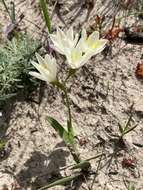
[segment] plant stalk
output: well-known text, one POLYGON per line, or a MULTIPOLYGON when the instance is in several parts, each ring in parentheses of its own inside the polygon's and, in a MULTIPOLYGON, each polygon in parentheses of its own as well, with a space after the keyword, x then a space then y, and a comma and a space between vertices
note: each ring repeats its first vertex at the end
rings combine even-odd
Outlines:
MULTIPOLYGON (((68 95, 68 93, 65 83, 64 84, 60 83, 58 80, 53 84, 55 85, 59 88, 64 92, 66 104, 68 111, 68 116, 67 127, 69 136, 74 139, 74 131, 72 125, 72 117, 71 112, 70 103, 68 95)), ((73 139, 73 143, 68 145, 67 145, 73 158, 76 163, 80 163, 81 161, 80 156, 76 148, 74 140, 73 139)))
POLYGON ((65 96, 66 104, 68 111, 68 124, 67 128, 68 126, 68 131, 69 133, 73 133, 72 120, 71 112, 70 103, 68 95, 67 89, 65 86, 64 92, 65 96))

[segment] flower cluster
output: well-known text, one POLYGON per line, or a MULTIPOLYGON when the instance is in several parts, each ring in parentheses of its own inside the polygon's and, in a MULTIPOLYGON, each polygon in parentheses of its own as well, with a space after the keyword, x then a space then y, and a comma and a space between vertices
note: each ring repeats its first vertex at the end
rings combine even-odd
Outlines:
MULTIPOLYGON (((65 33, 60 29, 58 27, 56 34, 52 34, 51 33, 50 38, 53 43, 53 48, 60 53, 60 54, 65 55, 66 58, 68 63, 72 69, 77 69, 82 66, 93 56, 99 53, 104 49, 107 42, 107 40, 105 39, 99 39, 99 32, 97 31, 94 32, 90 35, 88 37, 85 29, 82 30, 80 39, 78 34, 74 34, 73 28, 71 28, 66 32, 65 33)), ((45 81, 49 83, 56 81, 57 69, 56 59, 52 57, 47 54, 44 59, 38 54, 36 54, 36 57, 39 63, 33 62, 32 63, 34 66, 39 72, 40 73, 34 72, 30 72, 31 75, 37 78, 45 81)))

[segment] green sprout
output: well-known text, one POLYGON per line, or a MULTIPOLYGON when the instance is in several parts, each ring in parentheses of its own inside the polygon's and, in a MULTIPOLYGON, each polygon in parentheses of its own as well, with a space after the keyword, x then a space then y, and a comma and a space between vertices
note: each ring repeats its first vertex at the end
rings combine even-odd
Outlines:
POLYGON ((134 130, 138 125, 138 124, 133 125, 135 126, 131 126, 132 116, 133 118, 132 114, 133 113, 131 113, 128 119, 125 124, 118 123, 118 124, 120 135, 121 140, 125 135, 134 130))

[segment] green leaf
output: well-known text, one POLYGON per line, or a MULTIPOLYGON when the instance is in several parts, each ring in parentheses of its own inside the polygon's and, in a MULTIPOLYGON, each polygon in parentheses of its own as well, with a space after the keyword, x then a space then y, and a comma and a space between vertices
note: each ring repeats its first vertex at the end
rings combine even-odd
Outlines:
POLYGON ((40 6, 42 10, 45 21, 46 25, 48 28, 49 33, 51 33, 51 23, 48 10, 45 0, 40 0, 40 6))
POLYGON ((73 126, 72 128, 70 121, 69 123, 69 119, 67 122, 68 134, 69 137, 71 142, 72 142, 73 145, 74 142, 74 135, 73 126))
POLYGON ((47 119, 50 124, 55 130, 57 133, 58 131, 59 136, 63 139, 66 144, 71 144, 72 142, 70 137, 68 133, 64 128, 58 121, 51 117, 48 117, 47 119))
POLYGON ((63 178, 56 181, 50 184, 39 189, 37 190, 44 190, 58 185, 62 185, 75 179, 79 177, 81 174, 76 175, 72 176, 64 177, 63 178))
POLYGON ((16 21, 15 10, 15 6, 14 2, 11 2, 12 7, 11 8, 11 17, 12 23, 15 23, 16 21))
POLYGON ((89 167, 90 169, 90 162, 85 160, 86 161, 81 161, 80 163, 76 164, 71 168, 72 170, 75 169, 86 169, 86 171, 89 167))

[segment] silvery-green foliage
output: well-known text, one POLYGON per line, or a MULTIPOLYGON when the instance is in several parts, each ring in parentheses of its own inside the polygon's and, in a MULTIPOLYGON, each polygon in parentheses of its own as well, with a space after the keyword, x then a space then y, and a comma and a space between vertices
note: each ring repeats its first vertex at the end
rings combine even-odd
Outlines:
POLYGON ((22 35, 17 38, 13 38, 12 41, 7 42, 7 43, 4 47, 0 46, 0 105, 6 100, 15 95, 19 92, 19 89, 25 89, 31 88, 36 85, 36 81, 32 80, 28 73, 33 67, 30 62, 30 61, 37 50, 40 46, 38 42, 31 39, 26 35, 22 35))

